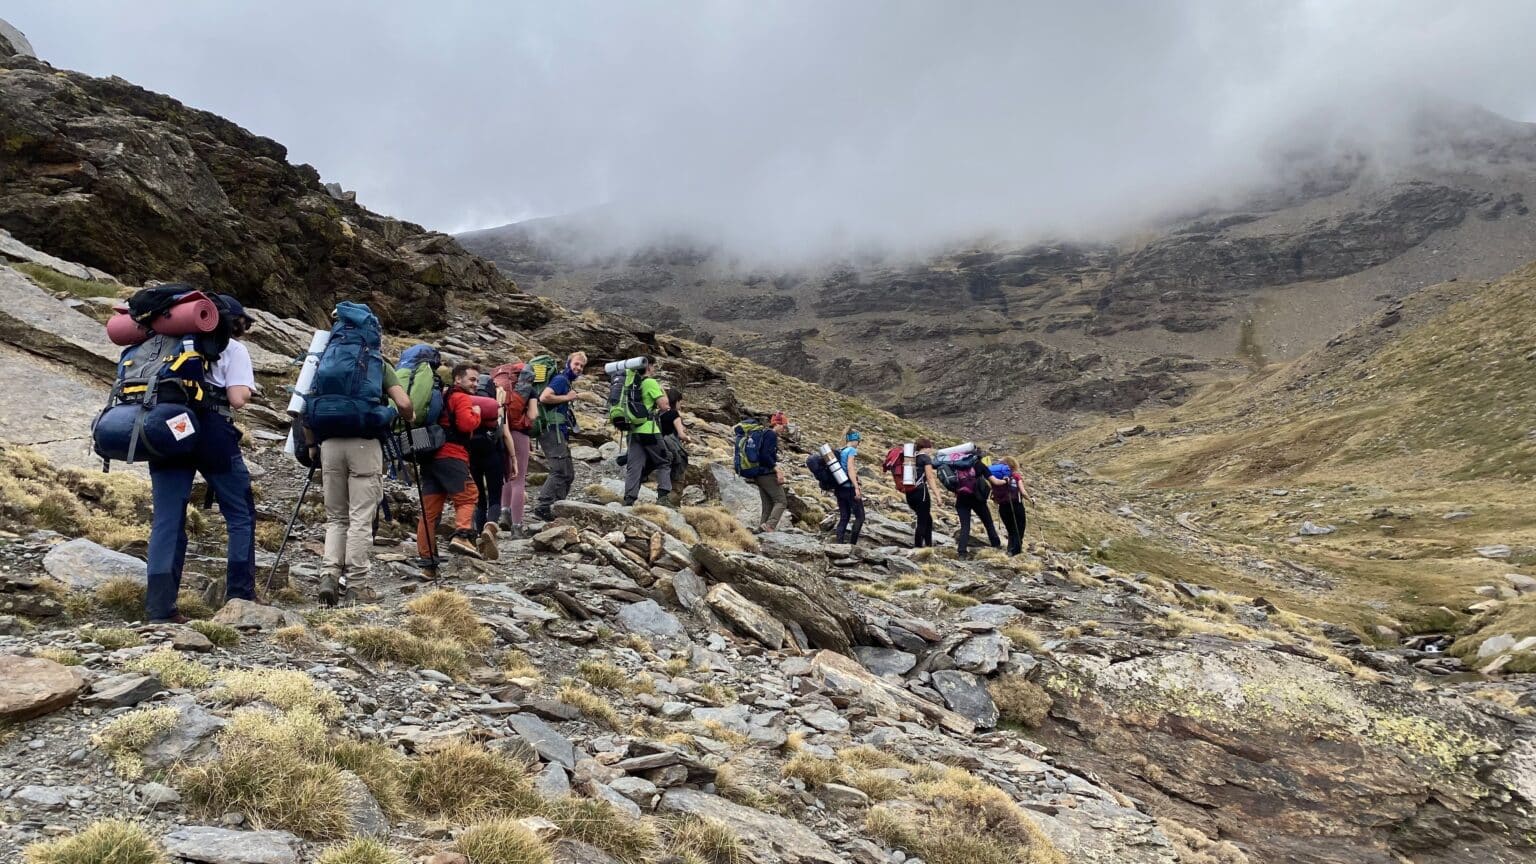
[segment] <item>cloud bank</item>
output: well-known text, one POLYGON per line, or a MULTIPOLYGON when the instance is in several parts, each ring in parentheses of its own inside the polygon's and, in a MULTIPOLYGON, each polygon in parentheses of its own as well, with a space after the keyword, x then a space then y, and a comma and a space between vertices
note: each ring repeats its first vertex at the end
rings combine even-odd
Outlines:
POLYGON ((924 248, 981 237, 1100 233, 1264 175, 1271 156, 1297 128, 1396 129, 1420 94, 1474 102, 1518 119, 1536 119, 1536 4, 1521 2, 1166 0, 1157 3, 885 0, 696 2, 640 0, 426 4, 273 0, 263 3, 84 0, 12 0, 4 13, 54 65, 122 77, 222 115, 286 144, 293 160, 309 162, 372 208, 450 232, 600 207, 609 224, 635 238, 685 232, 759 258, 790 257, 849 248, 924 248))

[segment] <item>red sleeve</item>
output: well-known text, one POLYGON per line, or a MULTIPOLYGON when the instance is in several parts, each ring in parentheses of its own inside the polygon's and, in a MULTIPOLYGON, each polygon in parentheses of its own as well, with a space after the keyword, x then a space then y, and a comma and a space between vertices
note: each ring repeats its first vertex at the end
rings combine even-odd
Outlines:
POLYGON ((466 435, 474 432, 480 427, 480 421, 473 411, 474 403, 470 397, 461 391, 456 390, 449 396, 449 410, 452 416, 457 431, 466 435))

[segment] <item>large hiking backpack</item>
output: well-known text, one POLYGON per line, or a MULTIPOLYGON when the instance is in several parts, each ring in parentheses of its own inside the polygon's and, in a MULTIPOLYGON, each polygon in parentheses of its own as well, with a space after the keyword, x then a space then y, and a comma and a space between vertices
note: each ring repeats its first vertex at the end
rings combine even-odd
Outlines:
MULTIPOLYGON (((517 388, 520 393, 526 393, 529 400, 539 398, 544 390, 561 370, 560 361, 549 355, 539 355, 530 359, 519 376, 517 388)), ((559 426, 569 425, 573 415, 567 414, 567 410, 559 410, 559 406, 545 406, 541 404, 538 419, 533 422, 529 433, 536 438, 549 428, 559 426)))
POLYGON ((393 406, 384 404, 383 379, 384 360, 381 351, 381 331, 379 322, 367 305, 343 301, 337 304, 330 339, 320 356, 309 392, 305 396, 304 420, 317 442, 337 438, 380 438, 388 432, 396 413, 393 406))
POLYGON ((502 407, 501 414, 505 425, 514 431, 527 433, 533 425, 528 409, 532 394, 523 390, 519 385, 520 377, 527 365, 521 363, 499 365, 492 373, 492 379, 496 386, 496 395, 502 407))
POLYGON ((761 453, 762 441, 769 428, 754 419, 746 419, 737 424, 733 429, 734 439, 734 464, 736 472, 739 476, 751 478, 762 474, 765 470, 761 465, 761 453))
POLYGON ((903 494, 908 494, 920 488, 921 483, 914 483, 908 484, 903 481, 904 457, 904 446, 899 444, 888 450, 882 463, 882 469, 891 475, 897 491, 903 494))
POLYGON ((397 365, 397 371, 413 407, 413 419, 409 428, 396 434, 395 448, 401 455, 422 457, 431 456, 447 442, 446 430, 440 424, 444 408, 444 388, 437 370, 442 364, 441 354, 434 347, 419 343, 403 352, 397 365))
POLYGON ((807 457, 806 464, 807 469, 817 481, 822 491, 835 491, 839 485, 833 472, 825 460, 819 454, 813 453, 807 457))
POLYGON ((933 466, 941 485, 947 490, 957 494, 978 495, 987 496, 990 487, 979 475, 980 456, 976 450, 971 449, 956 453, 940 451, 933 457, 933 466))
POLYGON ((645 407, 642 384, 645 379, 640 369, 629 369, 611 378, 608 406, 608 417, 615 428, 624 431, 632 431, 654 420, 654 411, 645 407))

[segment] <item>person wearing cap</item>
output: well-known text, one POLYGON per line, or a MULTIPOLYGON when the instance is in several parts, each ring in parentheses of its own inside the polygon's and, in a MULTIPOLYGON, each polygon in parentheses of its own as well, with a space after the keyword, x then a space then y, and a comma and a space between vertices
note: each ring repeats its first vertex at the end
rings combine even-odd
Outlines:
POLYGON ((784 412, 776 412, 770 417, 768 430, 763 434, 759 450, 758 473, 749 479, 759 489, 761 510, 760 532, 775 532, 787 508, 783 471, 777 464, 778 439, 788 431, 788 421, 784 412))
POLYGON ((252 324, 242 304, 231 295, 213 295, 231 339, 204 377, 212 406, 202 416, 196 451, 188 460, 150 464, 153 512, 147 564, 146 617, 153 622, 187 622, 176 606, 188 542, 185 519, 196 474, 202 474, 226 524, 227 548, 226 599, 256 600, 254 572, 255 546, 255 507, 250 475, 239 448, 241 433, 234 423, 234 412, 247 405, 256 387, 250 352, 240 339, 252 324))
POLYGON ((834 493, 839 507, 839 520, 837 524, 836 535, 838 544, 846 542, 856 546, 865 520, 865 512, 856 464, 857 446, 861 439, 861 433, 849 426, 844 432, 845 446, 838 451, 838 456, 849 482, 838 486, 834 493))

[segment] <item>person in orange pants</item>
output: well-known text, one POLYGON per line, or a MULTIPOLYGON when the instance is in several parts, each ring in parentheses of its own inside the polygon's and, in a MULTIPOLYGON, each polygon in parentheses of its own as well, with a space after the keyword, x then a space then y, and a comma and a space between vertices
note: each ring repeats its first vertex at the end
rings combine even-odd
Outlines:
POLYGON ((474 519, 478 490, 470 475, 468 445, 471 435, 481 424, 480 410, 470 397, 480 372, 476 364, 462 363, 452 368, 453 385, 445 395, 441 422, 447 432, 447 442, 436 453, 431 461, 420 466, 423 516, 417 527, 417 549, 425 564, 422 574, 429 579, 437 578, 436 529, 446 505, 451 502, 454 509, 455 529, 448 546, 450 552, 478 559, 483 557, 475 545, 474 519))

